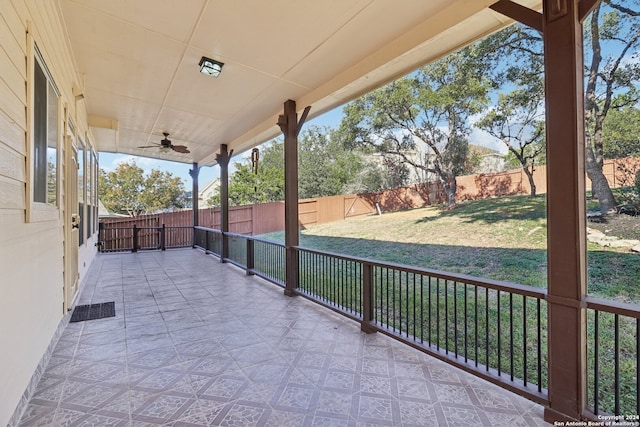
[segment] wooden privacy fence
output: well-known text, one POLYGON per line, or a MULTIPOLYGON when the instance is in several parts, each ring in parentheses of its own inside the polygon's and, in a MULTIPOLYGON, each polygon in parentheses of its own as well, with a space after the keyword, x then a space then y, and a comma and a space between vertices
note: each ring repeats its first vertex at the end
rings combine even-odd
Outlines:
MULTIPOLYGON (((528 179, 522 168, 491 174, 480 174, 457 177, 458 190, 456 199, 460 201, 518 194, 529 194, 531 189, 528 179)), ((627 157, 627 158, 605 160, 603 167, 603 173, 612 188, 633 185, 635 180, 635 175, 640 169, 640 158, 627 157)), ((546 165, 540 165, 535 168, 533 176, 538 194, 546 193, 547 186, 546 173, 546 165)), ((591 190, 591 181, 587 178, 585 184, 587 191, 591 190)))
MULTIPOLYGON (((376 213, 378 207, 383 213, 444 203, 445 197, 441 182, 427 182, 374 193, 342 195, 299 200, 299 226, 339 221, 352 217, 376 213)), ((183 231, 175 231, 182 227, 192 227, 194 214, 190 211, 184 211, 141 216, 134 218, 100 218, 100 245, 106 250, 130 250, 133 243, 133 225, 137 227, 139 248, 158 248, 160 244, 160 229, 164 224, 169 233, 180 234, 180 238, 167 234, 167 239, 172 238, 176 245, 191 245, 191 236, 183 231)), ((498 173, 469 175, 456 178, 458 187, 457 196, 458 201, 518 194, 528 194, 530 190, 529 180, 520 168, 498 173)), ((229 232, 246 235, 255 235, 284 230, 284 202, 273 202, 263 204, 229 207, 229 232)), ((633 185, 636 173, 640 170, 640 158, 624 158, 605 161, 603 172, 612 187, 633 185)), ((199 226, 220 229, 221 216, 219 208, 208 208, 199 210, 199 226)), ((534 180, 539 194, 546 193, 546 165, 540 165, 534 172, 534 180)), ((587 190, 590 190, 590 180, 586 179, 587 190)))
MULTIPOLYGON (((167 233, 175 233, 175 229, 182 227, 193 227, 193 215, 191 210, 179 212, 145 215, 133 218, 100 218, 99 247, 104 251, 132 250, 134 246, 133 235, 133 226, 137 229, 137 249, 160 249, 160 229, 164 224, 167 233)), ((350 217, 374 213, 376 208, 365 199, 357 195, 341 195, 321 198, 306 199, 299 201, 299 216, 300 226, 337 221, 350 217)), ((255 235, 284 230, 284 202, 272 202, 263 204, 233 207, 229 208, 229 232, 247 235, 255 235)), ((219 229, 221 221, 220 208, 199 209, 199 226, 219 229)), ((174 246, 191 246, 193 237, 183 233, 181 240, 172 240, 174 246)), ((167 234, 167 243, 172 235, 167 234)))

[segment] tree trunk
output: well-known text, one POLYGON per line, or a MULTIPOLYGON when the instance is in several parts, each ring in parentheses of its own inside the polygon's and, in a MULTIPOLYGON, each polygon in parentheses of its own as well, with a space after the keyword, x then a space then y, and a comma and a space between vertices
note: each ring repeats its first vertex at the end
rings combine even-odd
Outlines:
POLYGON ((602 171, 602 167, 598 167, 593 151, 588 146, 586 149, 586 168, 587 174, 592 184, 592 193, 595 194, 598 199, 600 206, 600 210, 602 214, 606 214, 616 212, 616 202, 608 182, 602 171))
POLYGON ((445 192, 447 200, 447 206, 448 208, 452 207, 456 205, 456 199, 457 183, 455 177, 449 177, 443 181, 443 185, 445 192))
POLYGON ((527 167, 524 167, 523 169, 528 179, 530 186, 530 197, 535 198, 537 194, 536 193, 536 187, 533 174, 533 170, 531 170, 527 167))

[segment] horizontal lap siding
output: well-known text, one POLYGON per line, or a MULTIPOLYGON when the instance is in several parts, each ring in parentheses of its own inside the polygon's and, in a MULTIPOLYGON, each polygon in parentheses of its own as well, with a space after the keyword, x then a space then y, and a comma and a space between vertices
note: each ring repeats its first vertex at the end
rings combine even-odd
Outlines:
MULTIPOLYGON (((25 18, 18 15, 18 9, 10 3, 4 5, 0 12, 0 215, 12 215, 21 214, 24 220, 24 211, 26 207, 26 158, 27 154, 26 135, 26 61, 25 57, 26 47, 26 35, 25 18)), ((9 233, 6 231, 0 235, 9 233)))
MULTIPOLYGON (((3 348, 11 350, 0 353, 0 425, 7 425, 63 317, 64 212, 61 206, 54 220, 31 222, 26 219, 29 152, 26 138, 27 124, 27 22, 31 25, 32 35, 41 52, 66 105, 71 109, 69 115, 79 118, 75 128, 83 132, 87 129, 85 111, 75 114, 72 89, 77 76, 58 13, 58 3, 50 1, 2 0, 0 11, 0 269, 2 273, 0 307, 0 338, 3 348)), ((64 204, 64 163, 59 161, 59 190, 61 194, 60 201, 64 204)), ((59 159, 64 159, 64 143, 61 139, 58 153, 59 159)))

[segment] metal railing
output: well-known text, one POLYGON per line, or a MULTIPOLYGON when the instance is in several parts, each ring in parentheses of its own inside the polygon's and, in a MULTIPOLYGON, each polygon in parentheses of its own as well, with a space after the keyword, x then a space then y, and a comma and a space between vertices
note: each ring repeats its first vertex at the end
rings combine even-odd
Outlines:
POLYGON ((595 415, 608 414, 623 416, 622 421, 639 422, 640 418, 629 418, 640 415, 640 309, 634 305, 588 297, 586 301, 587 311, 587 363, 588 405, 595 415))
POLYGON ((299 254, 299 292, 317 302, 354 319, 361 321, 363 330, 382 332, 421 350, 536 401, 546 402, 547 374, 546 291, 542 289, 390 263, 386 263, 303 248, 296 248, 299 254))
POLYGON ((257 275, 280 286, 284 286, 285 280, 285 247, 280 243, 276 242, 241 234, 224 232, 214 229, 199 226, 194 228, 194 245, 220 258, 224 262, 228 262, 245 269, 248 274, 257 275), (223 251, 226 245, 228 249, 227 257, 223 257, 223 251))
POLYGON ((197 226, 194 229, 194 237, 193 246, 203 249, 205 252, 214 254, 221 258, 223 234, 220 230, 197 226))
MULTIPOLYGON (((539 402, 546 402, 547 374, 546 293, 543 289, 388 263, 297 247, 299 269, 299 286, 296 292, 307 298, 362 323, 362 329, 370 332, 379 331, 513 391, 539 402)), ((247 274, 256 274, 284 287, 285 248, 283 244, 249 236, 196 227, 196 245, 218 256, 225 262, 229 262, 246 269, 247 274), (221 255, 226 244, 228 249, 227 257, 221 255), (215 234, 215 246, 207 244, 215 234)))
MULTIPOLYGON (((298 257, 298 294, 359 322, 366 332, 378 331, 540 403, 548 403, 547 387, 548 381, 547 295, 544 289, 391 263, 381 262, 295 246, 298 257)), ((626 416, 640 412, 640 308, 634 305, 586 297, 587 369, 587 408, 584 417, 596 419, 602 415, 626 416)), ((284 287, 286 251, 284 244, 259 238, 202 227, 186 227, 192 239, 187 246, 192 245, 263 278, 284 287)), ((122 243, 117 250, 128 250, 154 247, 152 238, 146 243, 134 242, 148 232, 164 234, 164 247, 172 247, 168 240, 168 227, 162 233, 152 226, 144 229, 112 229, 122 243)))

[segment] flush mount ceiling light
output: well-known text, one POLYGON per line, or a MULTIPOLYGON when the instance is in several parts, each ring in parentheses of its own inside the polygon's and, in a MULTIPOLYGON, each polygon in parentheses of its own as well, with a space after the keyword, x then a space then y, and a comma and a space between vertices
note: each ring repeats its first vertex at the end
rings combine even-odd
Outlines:
POLYGON ((216 77, 220 75, 224 63, 208 58, 203 56, 199 63, 201 73, 211 76, 216 77))

